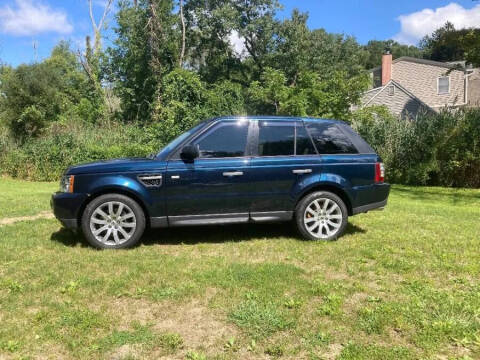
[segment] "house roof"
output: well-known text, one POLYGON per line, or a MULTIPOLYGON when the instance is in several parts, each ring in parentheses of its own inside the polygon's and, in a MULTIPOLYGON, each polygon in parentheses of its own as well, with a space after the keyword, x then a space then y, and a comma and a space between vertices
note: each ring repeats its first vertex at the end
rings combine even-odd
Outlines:
MULTIPOLYGON (((432 108, 429 106, 411 92, 397 82, 393 80, 390 80, 387 84, 382 87, 370 90, 370 92, 377 91, 372 97, 361 106, 362 108, 368 106, 368 104, 386 89, 391 85, 393 85, 403 92, 408 96, 414 100, 418 102, 423 106, 430 109, 432 108)), ((363 94, 367 94, 369 92, 367 92, 363 94)))
MULTIPOLYGON (((450 63, 436 61, 423 59, 404 56, 393 60, 393 64, 403 61, 405 62, 409 62, 427 65, 442 67, 450 69, 456 69, 460 66, 462 66, 462 63, 464 64, 464 62, 456 62, 450 63)), ((381 69, 381 65, 370 70, 368 71, 372 72, 381 69)))

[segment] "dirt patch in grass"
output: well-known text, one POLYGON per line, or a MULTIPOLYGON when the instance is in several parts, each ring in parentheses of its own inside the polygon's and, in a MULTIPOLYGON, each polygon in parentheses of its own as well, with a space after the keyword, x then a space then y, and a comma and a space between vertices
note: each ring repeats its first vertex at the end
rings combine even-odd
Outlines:
POLYGON ((5 225, 9 225, 22 221, 31 221, 41 219, 51 219, 55 217, 51 211, 44 211, 32 216, 11 217, 9 218, 4 218, 0 219, 0 226, 5 225))
POLYGON ((137 352, 132 345, 124 345, 116 349, 107 356, 108 359, 113 360, 121 360, 131 358, 137 358, 137 352))
POLYGON ((337 343, 333 343, 328 346, 327 350, 323 355, 322 353, 322 358, 326 360, 333 360, 337 358, 341 353, 343 348, 343 345, 337 343))
POLYGON ((194 301, 183 305, 173 304, 164 308, 157 319, 154 328, 161 332, 172 332, 180 334, 188 347, 202 347, 207 349, 216 345, 221 344, 228 338, 235 336, 238 332, 236 328, 222 321, 205 306, 198 301, 194 301))
POLYGON ((201 348, 207 350, 214 347, 219 351, 228 338, 237 337, 238 331, 234 326, 222 321, 202 302, 195 300, 188 303, 168 302, 155 303, 142 299, 120 298, 115 300, 114 308, 119 319, 119 329, 124 330, 131 328, 132 324, 136 322, 144 325, 149 324, 156 333, 174 333, 180 335, 184 341, 184 345, 185 349, 192 349, 201 348))

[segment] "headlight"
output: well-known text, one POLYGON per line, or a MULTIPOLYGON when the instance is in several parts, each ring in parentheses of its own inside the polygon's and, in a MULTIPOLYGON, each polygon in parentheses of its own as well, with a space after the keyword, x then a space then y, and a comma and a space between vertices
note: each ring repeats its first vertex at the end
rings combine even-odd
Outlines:
POLYGON ((73 193, 74 189, 74 175, 65 175, 67 176, 63 176, 60 183, 60 191, 66 193, 73 193))

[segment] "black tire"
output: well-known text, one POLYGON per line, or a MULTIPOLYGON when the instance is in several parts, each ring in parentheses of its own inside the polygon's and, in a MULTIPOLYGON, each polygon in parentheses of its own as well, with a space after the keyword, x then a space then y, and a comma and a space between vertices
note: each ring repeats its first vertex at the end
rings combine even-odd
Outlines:
POLYGON ((319 191, 317 192, 311 193, 302 198, 297 205, 295 213, 295 220, 298 231, 305 239, 312 240, 317 240, 330 241, 338 239, 345 231, 348 221, 348 211, 346 206, 340 197, 333 193, 325 191, 319 191), (308 230, 304 222, 304 217, 306 214, 307 207, 313 202, 322 199, 327 199, 337 204, 340 209, 341 215, 341 221, 340 226, 333 235, 322 237, 315 236, 310 232, 308 230))
MULTIPOLYGON (((130 197, 119 194, 105 194, 107 195, 102 195, 92 200, 86 207, 82 215, 81 222, 82 231, 87 241, 96 248, 103 249, 119 249, 133 247, 140 239, 144 232, 146 225, 146 221, 144 211, 138 203, 130 197), (97 240, 91 229, 90 220, 96 209, 109 202, 121 203, 132 211, 135 216, 136 226, 132 231, 130 238, 124 242, 119 244, 107 244, 97 240)), ((119 222, 124 220, 119 219, 119 222)))

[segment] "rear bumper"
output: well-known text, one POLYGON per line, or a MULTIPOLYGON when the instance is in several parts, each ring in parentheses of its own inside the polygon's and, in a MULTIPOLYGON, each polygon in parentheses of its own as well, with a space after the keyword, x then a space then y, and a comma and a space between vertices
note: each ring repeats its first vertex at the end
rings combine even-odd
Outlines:
POLYGON ((374 210, 382 210, 387 204, 388 198, 390 191, 390 184, 386 183, 373 185, 364 195, 365 195, 363 203, 361 206, 354 207, 352 210, 352 215, 363 213, 374 210), (364 200, 368 199, 368 202, 364 200))
POLYGON ((387 198, 386 200, 379 202, 365 205, 358 207, 352 209, 353 215, 356 215, 361 213, 365 213, 369 211, 376 210, 383 210, 383 209, 387 204, 387 198))
POLYGON ((87 198, 87 194, 69 193, 54 193, 51 198, 50 204, 54 214, 57 219, 67 228, 75 229, 79 227, 78 221, 80 210, 84 203, 87 198))

